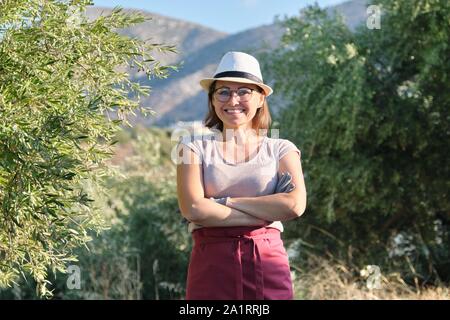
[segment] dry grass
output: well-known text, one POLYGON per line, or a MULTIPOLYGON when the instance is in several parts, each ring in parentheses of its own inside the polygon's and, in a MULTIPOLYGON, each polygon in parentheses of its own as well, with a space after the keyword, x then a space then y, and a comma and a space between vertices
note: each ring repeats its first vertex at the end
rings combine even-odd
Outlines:
POLYGON ((342 264, 330 261, 322 258, 310 257, 309 264, 310 266, 307 271, 297 270, 295 272, 294 286, 296 299, 317 300, 450 300, 450 291, 448 287, 421 288, 408 286, 401 278, 398 274, 380 275, 378 288, 369 289, 367 285, 367 279, 361 276, 355 275, 355 272, 351 270, 342 264))

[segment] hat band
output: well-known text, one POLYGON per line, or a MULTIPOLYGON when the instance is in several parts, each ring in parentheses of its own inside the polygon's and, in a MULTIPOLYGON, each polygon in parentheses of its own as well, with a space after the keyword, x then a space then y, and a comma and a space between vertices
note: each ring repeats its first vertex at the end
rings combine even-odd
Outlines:
POLYGON ((263 83, 263 81, 257 77, 252 74, 246 72, 238 71, 225 71, 227 72, 222 72, 215 75, 214 78, 232 77, 245 78, 254 81, 258 83, 263 83))

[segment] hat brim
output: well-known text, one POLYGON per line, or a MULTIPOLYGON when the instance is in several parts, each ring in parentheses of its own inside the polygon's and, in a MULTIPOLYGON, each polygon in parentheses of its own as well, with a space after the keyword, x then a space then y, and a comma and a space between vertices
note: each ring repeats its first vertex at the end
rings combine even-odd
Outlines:
POLYGON ((267 85, 253 81, 249 79, 237 77, 223 77, 221 78, 206 78, 201 80, 200 83, 201 86, 204 90, 209 91, 210 85, 215 81, 228 81, 242 83, 253 84, 259 86, 264 92, 266 96, 272 95, 273 91, 271 87, 267 85))

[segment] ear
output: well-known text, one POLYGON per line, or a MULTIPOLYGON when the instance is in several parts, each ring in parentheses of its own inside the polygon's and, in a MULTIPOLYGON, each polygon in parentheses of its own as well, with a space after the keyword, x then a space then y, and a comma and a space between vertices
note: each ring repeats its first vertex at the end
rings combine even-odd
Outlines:
POLYGON ((263 106, 266 98, 265 94, 261 93, 263 94, 260 94, 260 100, 259 98, 258 108, 264 107, 263 106))

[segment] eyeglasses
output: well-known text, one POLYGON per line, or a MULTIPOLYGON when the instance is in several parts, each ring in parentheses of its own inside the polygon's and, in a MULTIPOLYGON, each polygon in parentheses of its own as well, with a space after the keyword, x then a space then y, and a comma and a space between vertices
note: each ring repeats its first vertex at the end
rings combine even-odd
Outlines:
POLYGON ((223 102, 228 102, 232 96, 233 92, 236 92, 237 96, 238 96, 240 101, 243 102, 247 102, 251 99, 253 91, 258 90, 256 89, 244 88, 240 88, 236 90, 232 90, 228 88, 224 87, 223 88, 219 88, 215 90, 214 91, 214 96, 218 101, 223 102))

